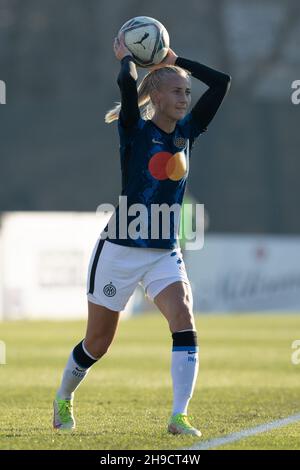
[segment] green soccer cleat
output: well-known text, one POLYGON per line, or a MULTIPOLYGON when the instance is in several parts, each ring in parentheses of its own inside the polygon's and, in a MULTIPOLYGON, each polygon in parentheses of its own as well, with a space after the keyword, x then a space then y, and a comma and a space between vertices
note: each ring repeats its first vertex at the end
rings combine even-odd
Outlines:
POLYGON ((192 426, 189 421, 187 415, 180 413, 179 413, 172 416, 169 422, 168 428, 168 432, 175 435, 178 434, 187 434, 196 436, 200 437, 202 435, 200 431, 192 426))
POLYGON ((71 430, 75 429, 75 420, 73 414, 73 399, 70 400, 66 399, 59 399, 57 395, 53 403, 54 412, 53 421, 53 425, 54 429, 71 431, 71 430))

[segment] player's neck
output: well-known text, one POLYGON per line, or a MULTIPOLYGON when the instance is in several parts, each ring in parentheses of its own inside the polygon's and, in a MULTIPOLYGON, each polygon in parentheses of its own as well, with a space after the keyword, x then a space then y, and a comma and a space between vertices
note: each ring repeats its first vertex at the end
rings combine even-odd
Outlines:
POLYGON ((154 115, 152 119, 152 122, 166 133, 172 133, 174 130, 176 126, 176 122, 178 121, 173 120, 161 115, 154 115))

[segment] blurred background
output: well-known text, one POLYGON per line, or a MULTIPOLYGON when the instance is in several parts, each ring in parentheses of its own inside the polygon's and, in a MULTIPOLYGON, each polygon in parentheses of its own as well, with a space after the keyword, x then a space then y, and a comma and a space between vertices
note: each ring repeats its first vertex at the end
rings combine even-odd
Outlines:
MULTIPOLYGON (((195 309, 202 312, 300 310, 300 229, 299 204, 300 197, 299 120, 300 107, 292 103, 292 82, 300 78, 300 6, 297 0, 210 0, 165 1, 121 0, 108 1, 94 0, 0 0, 0 78, 6 85, 6 104, 0 105, 0 202, 1 220, 0 243, 0 318, 82 317, 86 310, 85 287, 88 260, 104 219, 95 210, 102 203, 117 204, 121 186, 117 130, 115 124, 104 124, 104 115, 119 99, 119 90, 116 82, 119 66, 112 49, 113 40, 122 24, 132 17, 142 15, 155 17, 164 24, 170 35, 172 48, 181 56, 198 61, 232 75, 232 87, 219 112, 206 133, 199 138, 193 150, 188 187, 189 193, 194 200, 205 205, 208 223, 203 251, 185 253, 187 266, 194 292, 195 309)), ((138 288, 127 310, 136 314, 151 307, 138 288)), ((193 80, 193 102, 207 89, 205 85, 193 80)))

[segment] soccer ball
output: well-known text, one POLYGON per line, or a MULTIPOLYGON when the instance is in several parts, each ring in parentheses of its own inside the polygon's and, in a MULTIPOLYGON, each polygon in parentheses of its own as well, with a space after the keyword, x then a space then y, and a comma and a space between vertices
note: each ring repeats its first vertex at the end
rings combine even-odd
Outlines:
POLYGON ((118 34, 119 35, 124 31, 124 41, 126 46, 132 54, 136 64, 142 67, 146 67, 160 63, 164 59, 168 52, 169 46, 169 35, 165 27, 160 22, 153 18, 144 16, 139 16, 131 19, 122 26, 118 34))

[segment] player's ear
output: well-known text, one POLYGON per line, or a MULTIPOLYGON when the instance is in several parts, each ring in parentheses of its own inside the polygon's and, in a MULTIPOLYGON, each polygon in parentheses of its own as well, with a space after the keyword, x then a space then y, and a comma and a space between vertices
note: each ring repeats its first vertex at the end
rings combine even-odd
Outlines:
POLYGON ((160 100, 160 92, 157 90, 152 90, 150 94, 151 101, 153 104, 154 105, 158 105, 160 100))

